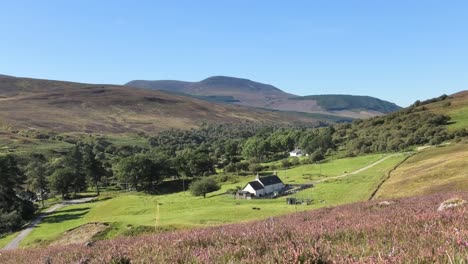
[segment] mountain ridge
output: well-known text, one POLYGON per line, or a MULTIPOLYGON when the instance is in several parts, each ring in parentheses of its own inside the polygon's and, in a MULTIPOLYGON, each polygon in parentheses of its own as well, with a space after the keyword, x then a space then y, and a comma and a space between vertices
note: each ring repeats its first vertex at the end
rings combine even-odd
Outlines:
POLYGON ((249 108, 244 106, 220 104, 173 94, 162 91, 154 91, 123 86, 102 84, 91 84, 24 78, 0 78, 0 127, 7 130, 20 130, 25 129, 48 130, 60 132, 109 133, 151 133, 172 128, 192 128, 206 122, 220 123, 225 122, 241 122, 246 121, 280 123, 287 124, 293 122, 310 122, 317 119, 297 117, 265 110, 249 108))
POLYGON ((308 96, 300 96, 288 93, 272 85, 241 78, 224 76, 213 76, 197 82, 191 82, 172 80, 149 81, 141 80, 128 81, 125 85, 139 88, 155 90, 161 90, 180 93, 198 97, 196 98, 212 101, 276 110, 292 112, 299 112, 330 115, 334 115, 351 118, 365 118, 384 114, 395 111, 402 108, 393 103, 369 96, 362 96, 359 100, 353 95, 322 95, 322 97, 314 95, 308 96), (347 106, 337 109, 323 107, 335 103, 347 106), (322 99, 323 96, 328 96, 325 105, 322 99), (369 105, 375 106, 368 109, 369 105))

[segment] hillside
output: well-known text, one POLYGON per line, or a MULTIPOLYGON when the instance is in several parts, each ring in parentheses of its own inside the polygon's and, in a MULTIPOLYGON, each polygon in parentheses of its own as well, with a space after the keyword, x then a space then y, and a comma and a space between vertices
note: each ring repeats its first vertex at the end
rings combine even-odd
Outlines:
POLYGON ((165 232, 160 234, 95 242, 86 246, 77 244, 73 245, 21 250, 5 251, 0 254, 0 263, 42 263, 46 260, 51 263, 217 263, 410 263, 462 263, 468 256, 466 251, 468 231, 465 225, 467 221, 466 205, 440 212, 436 211, 440 204, 450 198, 456 197, 468 200, 467 192, 461 192, 394 200, 382 202, 367 202, 292 214, 287 216, 269 218, 265 220, 208 228, 174 232, 165 232))
POLYGON ((468 191, 468 142, 460 142, 460 143, 424 149, 411 157, 391 173, 389 179, 384 183, 376 194, 376 199, 386 199, 390 198, 429 194, 447 191, 468 191))
POLYGON ((442 95, 441 97, 419 102, 419 107, 423 108, 435 113, 444 114, 450 116, 452 123, 449 127, 450 130, 454 130, 462 128, 468 128, 468 90, 464 90, 454 94, 447 97, 442 95))
POLYGON ((327 111, 342 111, 352 109, 359 109, 378 112, 383 113, 389 113, 397 111, 402 108, 395 104, 375 98, 368 96, 341 95, 340 95, 310 95, 312 96, 307 96, 292 98, 295 100, 313 100, 317 101, 318 105, 327 111))
POLYGON ((371 97, 362 97, 343 95, 334 95, 312 96, 301 97, 287 93, 274 86, 244 79, 222 76, 214 76, 198 82, 187 82, 170 80, 152 81, 137 80, 128 82, 126 85, 146 89, 170 91, 170 92, 190 95, 200 99, 240 105, 284 111, 309 113, 331 115, 342 117, 355 118, 365 118, 395 111, 401 108, 397 105, 371 97))
POLYGON ((118 134, 143 132, 151 133, 170 128, 195 128, 203 122, 231 122, 254 121, 286 124, 291 122, 312 120, 305 118, 297 118, 276 113, 234 105, 217 104, 164 92, 130 88, 125 86, 85 84, 68 82, 19 78, 0 78, 0 126, 7 131, 31 129, 61 132, 108 133, 118 134))
POLYGON ((446 191, 464 191, 468 190, 468 143, 463 136, 464 134, 466 138, 468 127, 468 91, 464 91, 448 96, 443 96, 415 103, 414 107, 423 111, 446 115, 450 117, 450 121, 447 127, 448 132, 452 133, 457 136, 452 142, 446 143, 435 147, 430 145, 419 147, 417 151, 406 161, 391 172, 388 179, 384 182, 376 194, 374 198, 387 198, 400 197, 429 194, 446 191))
POLYGON ((159 81, 146 81, 142 80, 130 81, 126 85, 134 87, 157 90, 163 90, 200 96, 230 96, 242 101, 276 99, 283 99, 291 97, 294 97, 294 95, 286 93, 279 89, 271 85, 256 82, 246 79, 237 78, 222 76, 214 76, 198 82, 187 82, 167 80, 159 81))

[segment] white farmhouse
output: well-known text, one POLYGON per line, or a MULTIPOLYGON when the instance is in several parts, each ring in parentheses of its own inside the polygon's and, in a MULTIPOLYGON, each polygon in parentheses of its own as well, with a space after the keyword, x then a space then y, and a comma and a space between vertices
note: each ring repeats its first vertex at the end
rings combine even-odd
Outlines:
POLYGON ((283 189, 285 188, 285 186, 281 180, 277 175, 273 175, 269 176, 261 177, 257 174, 256 180, 250 182, 243 188, 242 192, 247 192, 255 196, 256 197, 260 197, 273 194, 279 192, 283 189))
POLYGON ((295 149, 289 153, 291 157, 298 157, 307 156, 309 155, 305 154, 303 150, 298 148, 295 149))

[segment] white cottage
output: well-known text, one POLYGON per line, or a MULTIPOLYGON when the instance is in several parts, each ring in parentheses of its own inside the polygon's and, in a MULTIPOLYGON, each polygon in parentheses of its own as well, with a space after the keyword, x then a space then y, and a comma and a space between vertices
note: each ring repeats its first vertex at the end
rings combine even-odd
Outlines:
POLYGON ((242 191, 247 192, 255 196, 256 197, 261 197, 267 195, 273 194, 273 193, 281 191, 285 186, 281 180, 277 175, 273 175, 269 176, 261 177, 257 174, 256 180, 250 182, 244 187, 242 191))
POLYGON ((289 153, 291 157, 298 157, 307 156, 309 155, 305 154, 303 150, 298 148, 295 149, 289 153))

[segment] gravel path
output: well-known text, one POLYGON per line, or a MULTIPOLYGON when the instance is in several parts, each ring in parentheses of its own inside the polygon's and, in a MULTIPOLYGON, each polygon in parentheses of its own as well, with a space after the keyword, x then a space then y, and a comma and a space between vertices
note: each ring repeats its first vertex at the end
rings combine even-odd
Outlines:
POLYGON ((29 235, 36 226, 41 222, 44 217, 53 212, 68 205, 77 204, 88 202, 96 198, 94 197, 90 197, 86 198, 72 200, 64 201, 49 208, 43 213, 41 214, 27 226, 27 228, 21 231, 16 238, 15 238, 8 244, 2 249, 4 250, 9 250, 16 249, 18 248, 21 241, 29 235))
POLYGON ((367 166, 350 173, 346 173, 342 175, 331 177, 315 181, 314 180, 314 184, 317 183, 324 182, 329 180, 343 178, 348 176, 357 174, 366 170, 370 168, 379 164, 387 159, 395 156, 400 154, 394 154, 387 156, 367 166))

